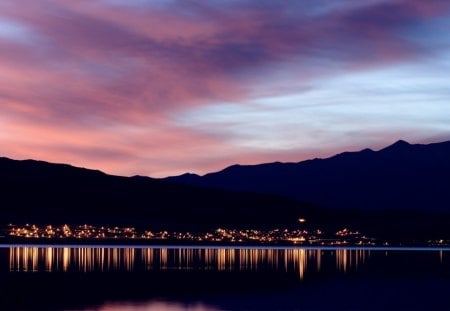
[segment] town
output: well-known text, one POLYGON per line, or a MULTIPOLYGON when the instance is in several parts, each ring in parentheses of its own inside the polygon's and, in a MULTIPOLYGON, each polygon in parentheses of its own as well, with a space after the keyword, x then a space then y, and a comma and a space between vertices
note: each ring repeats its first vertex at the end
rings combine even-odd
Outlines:
POLYGON ((326 233, 318 229, 313 230, 301 229, 276 229, 268 230, 246 229, 229 229, 219 228, 210 232, 181 232, 162 230, 164 231, 139 230, 133 227, 124 227, 96 226, 87 224, 74 226, 66 224, 57 226, 53 225, 43 225, 29 224, 21 225, 9 224, 5 230, 5 236, 11 239, 37 239, 60 240, 64 239, 91 240, 138 240, 151 242, 164 241, 188 242, 193 243, 204 243, 263 244, 283 244, 316 245, 374 245, 378 244, 375 239, 366 236, 358 231, 353 231, 346 228, 332 233, 326 233))

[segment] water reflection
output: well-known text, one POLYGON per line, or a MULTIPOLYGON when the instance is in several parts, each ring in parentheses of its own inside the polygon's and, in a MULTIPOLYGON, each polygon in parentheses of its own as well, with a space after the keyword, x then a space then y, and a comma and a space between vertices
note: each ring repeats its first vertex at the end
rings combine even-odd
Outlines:
POLYGON ((450 303, 446 300, 450 286, 450 270, 449 249, 404 249, 276 248, 152 247, 119 247, 7 246, 0 249, 0 310, 23 310, 148 311, 159 310, 163 311, 280 310, 440 310, 450 310, 450 303))
POLYGON ((209 306, 203 304, 185 305, 177 303, 167 302, 150 302, 152 303, 132 304, 126 304, 122 303, 112 304, 106 304, 100 307, 92 309, 87 309, 83 311, 219 311, 223 310, 215 307, 209 306))
POLYGON ((347 272, 347 269, 353 268, 357 270, 359 265, 365 263, 366 257, 370 257, 370 251, 359 249, 354 250, 350 251, 346 249, 336 249, 336 267, 338 271, 342 271, 347 272))
POLYGON ((359 249, 339 249, 326 251, 319 249, 224 248, 116 248, 94 247, 10 247, 9 252, 9 271, 14 272, 60 271, 64 272, 73 271, 89 272, 98 271, 121 271, 164 270, 190 270, 241 271, 257 271, 266 269, 296 273, 300 279, 303 279, 307 270, 321 271, 324 258, 329 262, 334 260, 336 264, 336 270, 344 272, 351 270, 357 270, 359 265, 363 264, 370 255, 370 251, 359 249))

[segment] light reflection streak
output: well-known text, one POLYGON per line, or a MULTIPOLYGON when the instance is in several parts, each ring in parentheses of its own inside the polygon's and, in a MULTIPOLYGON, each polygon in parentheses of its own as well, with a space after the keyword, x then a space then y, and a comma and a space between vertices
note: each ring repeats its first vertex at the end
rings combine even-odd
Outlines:
POLYGON ((68 269, 70 265, 71 253, 71 249, 66 247, 64 248, 63 249, 63 255, 62 259, 63 263, 62 264, 63 270, 65 273, 68 269))
POLYGON ((61 271, 65 272, 72 271, 90 272, 97 271, 140 271, 173 269, 178 270, 187 270, 244 271, 272 270, 288 273, 295 272, 302 280, 309 270, 319 271, 324 267, 324 263, 334 260, 336 270, 346 273, 351 270, 357 270, 359 265, 363 264, 370 255, 370 251, 359 249, 338 249, 331 251, 326 251, 319 249, 287 248, 276 248, 272 249, 256 248, 147 248, 85 247, 10 247, 9 252, 9 265, 10 271, 19 271, 23 272, 32 271, 61 271))
POLYGON ((336 267, 338 271, 346 272, 351 269, 357 270, 360 265, 365 263, 366 257, 370 257, 370 251, 366 251, 361 249, 352 250, 346 249, 337 249, 335 257, 336 259, 336 267))

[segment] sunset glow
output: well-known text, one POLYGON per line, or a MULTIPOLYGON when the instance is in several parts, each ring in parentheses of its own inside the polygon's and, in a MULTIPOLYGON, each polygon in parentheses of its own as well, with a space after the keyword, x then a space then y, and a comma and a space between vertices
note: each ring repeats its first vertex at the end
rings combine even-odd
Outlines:
POLYGON ((277 161, 298 161, 310 158, 330 156, 337 152, 367 148, 381 148, 401 138, 416 144, 450 139, 450 91, 448 75, 450 71, 450 2, 445 0, 291 1, 231 0, 194 1, 174 0, 100 0, 80 1, 60 0, 24 1, 3 0, 0 4, 0 155, 18 159, 30 158, 100 169, 109 173, 124 175, 147 175, 159 177, 189 172, 202 173, 218 170, 235 163, 248 164, 277 161))

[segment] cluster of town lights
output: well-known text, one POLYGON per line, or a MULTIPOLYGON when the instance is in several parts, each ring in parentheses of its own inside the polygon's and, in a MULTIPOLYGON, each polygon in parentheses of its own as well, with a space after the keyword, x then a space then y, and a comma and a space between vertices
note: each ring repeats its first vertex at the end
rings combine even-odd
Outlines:
POLYGON ((74 238, 77 239, 133 239, 156 240, 170 240, 204 242, 220 242, 243 243, 255 242, 266 243, 276 243, 283 242, 297 244, 320 244, 324 245, 355 244, 362 244, 369 245, 374 243, 374 240, 363 235, 357 231, 352 231, 348 229, 343 229, 331 234, 326 234, 322 231, 318 229, 314 230, 298 229, 276 229, 268 230, 246 229, 229 229, 219 228, 211 232, 182 232, 139 230, 133 227, 123 227, 95 226, 86 224, 77 226, 63 225, 59 226, 49 225, 41 226, 33 224, 19 225, 9 224, 7 231, 7 235, 11 237, 23 238, 66 239, 74 238))

